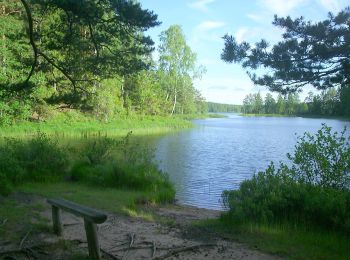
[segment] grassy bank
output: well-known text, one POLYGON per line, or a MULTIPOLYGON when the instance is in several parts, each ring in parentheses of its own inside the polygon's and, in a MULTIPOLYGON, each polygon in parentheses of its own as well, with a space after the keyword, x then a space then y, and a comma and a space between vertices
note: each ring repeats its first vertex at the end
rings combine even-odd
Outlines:
POLYGON ((147 116, 133 116, 115 119, 108 122, 100 121, 92 117, 76 113, 63 113, 53 118, 46 121, 41 121, 29 122, 31 121, 20 122, 13 125, 0 128, 0 136, 20 136, 31 135, 39 131, 52 135, 52 134, 60 136, 96 136, 100 135, 117 136, 124 136, 130 131, 137 135, 156 134, 164 133, 180 129, 189 128, 193 126, 190 121, 177 116, 171 117, 147 116))
POLYGON ((310 115, 300 114, 302 115, 297 115, 304 118, 324 119, 332 119, 344 121, 350 121, 350 117, 342 116, 337 116, 321 115, 310 115))
POLYGON ((235 241, 246 244, 251 248, 259 250, 279 256, 294 259, 349 259, 349 254, 350 240, 349 236, 344 235, 331 231, 314 229, 307 227, 294 226, 289 224, 259 224, 253 221, 244 223, 240 222, 234 222, 230 219, 223 217, 220 219, 203 221, 196 223, 196 226, 209 232, 217 233, 226 238, 235 241))

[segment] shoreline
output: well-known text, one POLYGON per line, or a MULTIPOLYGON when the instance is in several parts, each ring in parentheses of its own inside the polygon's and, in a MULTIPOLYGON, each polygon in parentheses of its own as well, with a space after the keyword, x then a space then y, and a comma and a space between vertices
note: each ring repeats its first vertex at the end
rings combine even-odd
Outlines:
MULTIPOLYGON (((215 232, 211 232, 206 229, 195 227, 194 222, 219 218, 219 213, 215 211, 171 204, 172 205, 145 205, 141 207, 145 212, 153 212, 154 219, 148 219, 143 216, 135 216, 105 211, 109 217, 106 222, 99 225, 99 238, 102 251, 103 259, 142 259, 147 258, 162 259, 176 251, 176 256, 181 259, 237 259, 278 259, 278 257, 260 252, 243 244, 233 241, 229 241, 215 232), (130 246, 130 237, 134 238, 130 246), (147 244, 151 245, 148 250, 147 244)), ((81 218, 62 211, 63 231, 63 237, 58 237, 52 233, 51 212, 51 207, 46 201, 47 197, 28 193, 16 192, 8 198, 0 198, 2 204, 12 200, 12 207, 28 207, 28 214, 18 216, 15 226, 11 227, 11 222, 5 224, 3 228, 7 228, 20 234, 18 238, 0 237, 0 256, 19 257, 26 253, 18 248, 18 240, 24 248, 32 248, 37 255, 41 257, 41 251, 36 251, 35 245, 41 245, 41 250, 47 255, 53 256, 59 259, 69 259, 73 257, 77 259, 86 258, 88 253, 83 222, 81 218), (27 219, 29 214, 37 216, 28 226, 24 227, 21 221, 27 219), (7 251, 15 253, 3 253, 7 251)))

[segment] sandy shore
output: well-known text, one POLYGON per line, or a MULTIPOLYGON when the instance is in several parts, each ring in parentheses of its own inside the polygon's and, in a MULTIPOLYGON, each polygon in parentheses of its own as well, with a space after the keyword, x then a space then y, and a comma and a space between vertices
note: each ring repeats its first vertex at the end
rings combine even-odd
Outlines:
MULTIPOLYGON (((194 228, 191 222, 198 220, 218 217, 221 213, 217 211, 185 206, 173 205, 161 207, 151 208, 152 212, 159 216, 158 220, 148 220, 109 213, 107 221, 99 226, 98 231, 101 248, 103 252, 103 259, 276 259, 276 257, 253 250, 242 244, 226 240, 218 235, 209 233, 199 228, 194 228)), ((32 248, 36 259, 70 259, 72 255, 87 255, 87 246, 84 228, 83 219, 63 211, 62 218, 64 225, 63 236, 59 238, 49 231, 27 237, 22 246, 32 248), (70 242, 70 247, 62 248, 62 240, 70 242), (42 250, 36 250, 34 245, 39 245, 42 250)), ((51 222, 51 208, 46 202, 45 198, 36 196, 24 195, 17 197, 17 203, 42 204, 39 214, 51 222)), ((19 252, 7 255, 13 259, 32 259, 32 254, 19 251, 19 252)), ((18 249, 18 245, 2 243, 0 238, 0 252, 18 249)))

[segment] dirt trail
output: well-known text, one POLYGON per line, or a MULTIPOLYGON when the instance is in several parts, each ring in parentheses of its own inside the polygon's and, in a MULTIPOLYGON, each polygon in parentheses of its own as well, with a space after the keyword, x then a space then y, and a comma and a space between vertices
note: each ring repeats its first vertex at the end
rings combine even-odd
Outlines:
MULTIPOLYGON (((121 215, 109 214, 106 222, 100 225, 98 231, 100 240, 100 244, 103 252, 109 252, 103 254, 104 259, 206 259, 275 259, 277 258, 251 249, 241 244, 225 240, 217 236, 196 230, 190 229, 190 223, 194 220, 214 218, 219 215, 219 211, 214 211, 189 207, 175 206, 154 209, 157 215, 167 219, 169 223, 162 223, 155 221, 149 221, 139 218, 134 218, 121 215)), ((82 218, 76 217, 68 213, 62 212, 62 219, 64 224, 63 239, 67 241, 73 241, 78 252, 87 254, 87 246, 83 222, 82 218)), ((57 243, 59 238, 50 233, 43 233, 38 237, 28 238, 25 244, 42 243, 57 243)), ((68 253, 55 249, 49 255, 37 256, 38 259, 69 259, 68 253)), ((35 203, 43 204, 44 210, 40 212, 43 216, 51 220, 51 209, 44 198, 35 197, 35 203)))

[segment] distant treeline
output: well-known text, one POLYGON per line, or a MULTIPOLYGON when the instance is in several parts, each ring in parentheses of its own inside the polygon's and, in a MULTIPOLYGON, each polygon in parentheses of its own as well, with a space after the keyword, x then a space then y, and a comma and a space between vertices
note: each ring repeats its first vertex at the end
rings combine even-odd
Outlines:
POLYGON ((326 90, 319 94, 315 94, 310 91, 304 101, 301 101, 298 93, 291 93, 287 95, 283 95, 279 94, 276 99, 269 93, 267 93, 264 99, 260 93, 252 94, 247 95, 244 100, 241 112, 245 114, 270 114, 293 115, 313 115, 336 116, 350 116, 350 88, 344 88, 339 90, 331 87, 330 89, 326 90))
POLYGON ((224 104, 211 102, 207 102, 208 112, 216 113, 219 112, 227 112, 240 113, 241 111, 242 106, 240 105, 224 104))

